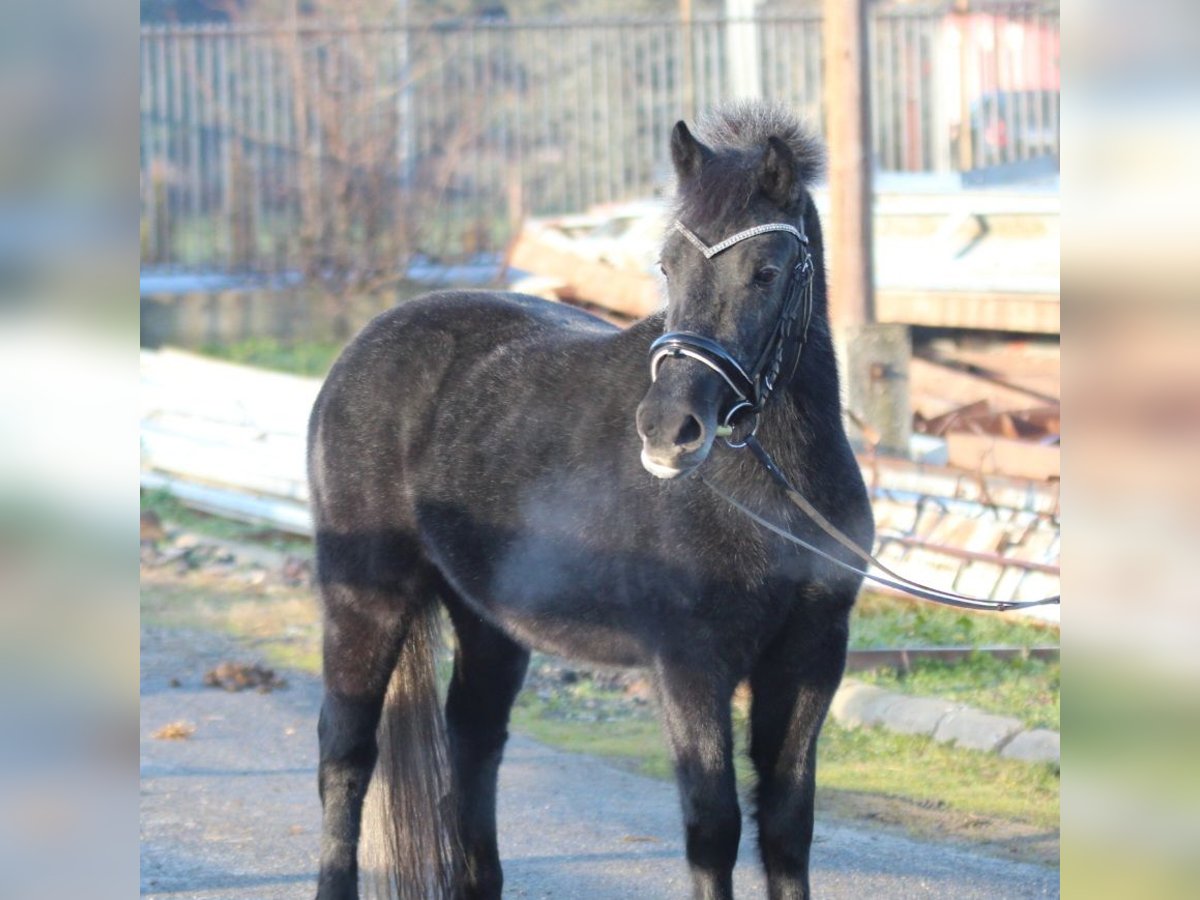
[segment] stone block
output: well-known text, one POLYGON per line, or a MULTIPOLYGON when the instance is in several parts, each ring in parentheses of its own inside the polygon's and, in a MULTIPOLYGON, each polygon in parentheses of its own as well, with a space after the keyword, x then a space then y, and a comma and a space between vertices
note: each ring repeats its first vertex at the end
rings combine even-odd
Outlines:
POLYGON ((942 719, 960 707, 951 702, 927 698, 911 697, 901 695, 883 711, 881 724, 890 729, 899 733, 932 735, 942 719))
POLYGON ((895 694, 874 686, 848 680, 844 682, 835 695, 831 705, 831 713, 838 722, 846 727, 859 727, 881 724, 888 707, 901 698, 895 694))
POLYGON ((960 708, 946 715, 939 724, 933 736, 939 742, 951 742, 961 747, 985 751, 993 751, 1000 747, 1004 742, 1023 729, 1022 723, 1014 718, 986 713, 971 708, 960 708))
POLYGON ((1060 736, 1058 732, 1045 729, 1033 729, 1016 735, 1001 751, 1001 756, 1028 762, 1049 762, 1058 764, 1060 760, 1060 736))

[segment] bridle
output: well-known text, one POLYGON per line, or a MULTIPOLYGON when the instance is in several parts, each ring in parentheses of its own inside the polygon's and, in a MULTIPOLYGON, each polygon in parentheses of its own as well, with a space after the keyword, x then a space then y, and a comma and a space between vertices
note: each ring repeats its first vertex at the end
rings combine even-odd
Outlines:
POLYGON ((768 223, 745 229, 709 247, 678 219, 673 226, 709 260, 741 241, 766 233, 781 232, 792 234, 800 243, 801 255, 788 277, 783 310, 757 360, 748 372, 718 341, 688 331, 665 333, 650 345, 650 364, 652 380, 656 379, 661 362, 668 357, 694 359, 716 372, 732 390, 736 397, 720 417, 723 426, 716 431, 731 449, 747 447, 793 505, 798 508, 822 531, 867 565, 886 573, 884 577, 850 564, 758 515, 701 474, 702 483, 758 525, 848 571, 917 597, 957 608, 1000 611, 1060 603, 1058 595, 1031 601, 999 601, 972 597, 919 584, 892 571, 834 526, 795 488, 756 438, 759 416, 778 384, 785 359, 791 360, 787 382, 793 377, 806 341, 813 312, 813 279, 815 269, 802 222, 800 229, 785 223, 768 223))
POLYGON ((711 246, 707 245, 680 221, 675 220, 674 227, 709 260, 745 239, 772 232, 792 234, 800 243, 800 257, 789 274, 781 313, 754 365, 748 370, 716 340, 688 331, 667 332, 654 341, 650 348, 651 380, 655 380, 664 358, 692 358, 716 372, 734 392, 735 399, 719 416, 721 423, 718 433, 731 448, 742 448, 757 429, 759 416, 780 381, 785 362, 791 360, 786 382, 793 377, 805 344, 813 313, 813 280, 815 268, 801 220, 800 228, 784 223, 768 223, 745 229, 711 246))

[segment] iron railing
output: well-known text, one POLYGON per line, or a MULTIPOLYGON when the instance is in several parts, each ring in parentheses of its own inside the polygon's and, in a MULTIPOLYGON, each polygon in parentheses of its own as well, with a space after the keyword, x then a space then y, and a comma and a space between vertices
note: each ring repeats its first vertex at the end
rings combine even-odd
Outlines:
MULTIPOLYGON (((502 251, 523 217, 584 210, 592 205, 654 195, 669 178, 668 133, 674 122, 731 96, 756 95, 783 102, 822 129, 822 46, 820 17, 797 15, 749 19, 637 20, 385 24, 148 26, 141 33, 141 189, 143 266, 226 272, 297 273, 367 288, 416 254, 444 261, 502 251)), ((1058 8, 1026 3, 978 12, 877 8, 869 22, 872 143, 876 166, 885 171, 955 171, 1058 153, 1058 8)))

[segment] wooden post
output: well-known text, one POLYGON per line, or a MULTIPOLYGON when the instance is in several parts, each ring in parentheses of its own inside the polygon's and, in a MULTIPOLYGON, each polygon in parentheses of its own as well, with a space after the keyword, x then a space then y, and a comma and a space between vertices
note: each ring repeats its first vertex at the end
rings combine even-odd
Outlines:
POLYGON ((835 328, 863 324, 874 320, 872 267, 871 170, 868 124, 869 119, 865 0, 824 0, 825 81, 829 159, 830 211, 826 242, 831 252, 829 283, 832 322, 835 328))
POLYGON ((872 164, 869 137, 870 108, 865 0, 824 0, 825 78, 830 200, 829 222, 825 226, 830 314, 838 352, 848 414, 847 430, 853 442, 903 456, 908 455, 911 424, 908 391, 909 332, 906 326, 876 324, 873 281, 872 164))
POLYGON ((693 31, 692 0, 679 0, 679 8, 680 18, 683 25, 682 38, 682 97, 683 107, 680 113, 686 120, 694 122, 696 117, 693 63, 693 31))
POLYGON ((725 0, 725 14, 728 20, 725 35, 725 44, 729 75, 729 88, 731 97, 739 99, 759 99, 762 95, 760 68, 761 56, 759 48, 758 26, 755 18, 757 0, 725 0))
POLYGON ((972 125, 970 94, 971 72, 968 48, 971 41, 972 29, 968 0, 955 0, 953 19, 958 31, 959 67, 959 112, 960 118, 958 152, 958 163, 960 172, 968 172, 974 168, 974 137, 972 125))

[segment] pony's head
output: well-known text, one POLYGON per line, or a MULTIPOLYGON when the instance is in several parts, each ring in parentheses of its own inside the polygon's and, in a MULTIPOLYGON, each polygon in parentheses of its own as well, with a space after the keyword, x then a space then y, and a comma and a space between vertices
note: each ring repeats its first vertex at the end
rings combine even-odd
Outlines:
POLYGON ((674 223, 669 227, 660 258, 668 290, 665 334, 651 347, 652 386, 638 407, 636 419, 644 468, 660 478, 671 478, 690 472, 706 459, 719 432, 744 436, 751 429, 777 383, 788 378, 811 314, 813 257, 807 241, 817 226, 807 187, 823 168, 823 148, 784 109, 761 104, 737 104, 713 113, 700 122, 695 136, 681 120, 671 135, 671 152, 678 183, 674 223))

